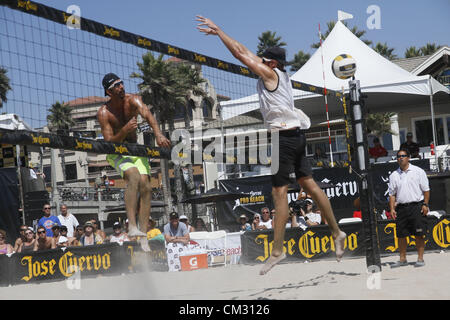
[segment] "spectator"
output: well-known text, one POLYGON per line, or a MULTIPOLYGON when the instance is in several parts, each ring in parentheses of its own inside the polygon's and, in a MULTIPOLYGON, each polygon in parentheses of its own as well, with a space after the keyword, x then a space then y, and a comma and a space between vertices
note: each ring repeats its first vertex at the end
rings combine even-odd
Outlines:
POLYGON ((84 228, 83 227, 84 232, 83 236, 81 236, 79 241, 80 241, 81 246, 89 246, 103 243, 103 240, 99 235, 95 234, 94 230, 94 225, 89 221, 85 223, 84 228))
POLYGON ((35 247, 34 251, 53 249, 56 247, 53 242, 51 237, 47 237, 47 231, 45 227, 41 226, 37 228, 37 240, 35 243, 35 247))
POLYGON ((275 208, 271 210, 270 215, 270 219, 272 219, 273 220, 275 216, 276 212, 276 209, 275 208))
POLYGON ((81 238, 84 234, 84 230, 83 226, 79 225, 76 228, 74 235, 75 235, 74 239, 71 244, 73 246, 81 246, 80 240, 81 238))
POLYGON ((194 222, 193 228, 195 232, 200 231, 209 231, 205 223, 202 218, 196 218, 194 222))
POLYGON ((113 234, 108 237, 107 236, 107 241, 109 241, 111 243, 117 243, 120 245, 121 245, 126 241, 130 241, 130 240, 127 235, 122 229, 120 222, 115 222, 113 226, 113 234))
POLYGON ((156 222, 151 218, 149 218, 149 221, 147 235, 147 240, 153 239, 154 238, 159 235, 162 235, 161 231, 157 228, 154 226, 156 226, 156 222))
MULTIPOLYGON (((293 211, 293 208, 291 207, 289 207, 289 217, 287 222, 286 223, 286 228, 300 227, 299 226, 296 215, 293 211)), ((275 222, 274 220, 273 223, 275 222)))
POLYGON ((270 213, 269 208, 265 207, 261 209, 261 219, 258 228, 259 230, 263 230, 272 229, 272 219, 270 219, 270 213))
POLYGON ((19 247, 24 240, 25 242, 25 233, 28 229, 29 228, 25 225, 21 225, 19 231, 20 236, 16 240, 14 246, 14 252, 18 252, 19 247))
POLYGON ((102 240, 106 239, 106 233, 104 231, 100 229, 98 221, 95 219, 91 219, 91 222, 94 228, 94 233, 98 236, 102 238, 102 240))
POLYGON ((179 217, 176 212, 172 212, 169 217, 170 220, 171 221, 164 226, 164 236, 167 243, 181 243, 187 245, 190 240, 189 233, 185 224, 179 222, 179 217))
POLYGON ((67 212, 67 205, 63 204, 61 204, 60 209, 61 213, 58 217, 59 220, 61 225, 63 225, 67 227, 67 237, 71 238, 73 236, 75 228, 79 225, 78 221, 75 216, 67 212))
POLYGON ((245 214, 241 214, 243 215, 240 215, 239 220, 240 225, 239 230, 242 231, 251 231, 252 229, 251 225, 247 222, 248 220, 247 216, 245 214))
POLYGON ((400 145, 400 150, 408 150, 411 156, 411 158, 421 158, 419 154, 419 149, 420 151, 419 145, 415 142, 413 140, 413 136, 412 132, 408 132, 406 136, 406 141, 400 145))
POLYGON ((323 161, 328 159, 327 155, 326 155, 320 147, 316 147, 315 149, 315 153, 314 154, 313 159, 318 162, 319 161, 323 161))
POLYGON ((328 225, 328 223, 325 216, 322 215, 321 212, 320 208, 314 203, 313 206, 313 213, 319 214, 321 217, 321 222, 320 224, 324 225, 328 225))
POLYGON ((50 204, 46 203, 43 207, 43 211, 44 215, 38 222, 38 226, 42 226, 45 228, 47 237, 53 237, 52 227, 55 223, 59 225, 60 225, 60 221, 59 221, 58 217, 51 215, 51 208, 50 204))
POLYGON ((194 228, 189 224, 188 217, 186 215, 182 215, 181 217, 180 215, 179 221, 185 223, 185 224, 187 227, 189 233, 194 231, 194 228))
POLYGON ((308 198, 305 201, 307 202, 306 207, 306 212, 302 209, 300 209, 300 215, 301 215, 298 221, 299 225, 308 227, 313 226, 320 225, 321 223, 321 214, 313 211, 313 205, 314 203, 312 199, 308 198))
POLYGON ((35 251, 36 246, 36 242, 35 235, 32 229, 30 228, 31 229, 26 229, 28 230, 24 232, 25 236, 25 240, 21 243, 17 251, 18 252, 30 252, 35 251))
POLYGON ((256 213, 253 218, 252 226, 252 230, 259 230, 259 226, 261 219, 261 215, 257 213, 256 213))
POLYGON ((360 197, 359 197, 354 200, 353 205, 355 209, 353 212, 353 217, 356 218, 362 218, 362 214, 360 206, 360 197))
POLYGON ((371 158, 373 158, 378 159, 376 158, 387 156, 387 151, 381 144, 379 138, 375 137, 373 141, 374 145, 373 147, 369 149, 369 153, 371 158))
POLYGON ((52 239, 55 245, 55 247, 58 243, 58 242, 60 235, 60 225, 54 224, 51 229, 52 229, 53 236, 52 239))
POLYGON ((61 237, 66 237, 68 242, 68 246, 73 246, 77 244, 74 244, 74 241, 76 241, 76 238, 74 237, 69 237, 68 234, 68 228, 64 225, 63 224, 60 228, 60 233, 61 237))
POLYGON ((14 252, 14 248, 9 244, 6 243, 6 237, 7 235, 5 231, 0 229, 0 255, 3 254, 10 254, 14 252))
POLYGON ((61 235, 59 238, 57 244, 56 242, 56 247, 68 247, 69 245, 69 241, 67 237, 61 235))

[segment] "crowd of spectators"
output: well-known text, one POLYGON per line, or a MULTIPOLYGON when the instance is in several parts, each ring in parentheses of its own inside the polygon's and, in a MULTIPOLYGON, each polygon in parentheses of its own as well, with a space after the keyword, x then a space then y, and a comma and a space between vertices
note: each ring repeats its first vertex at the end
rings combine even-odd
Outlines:
MULTIPOLYGON (((286 228, 290 228, 299 227, 305 229, 312 226, 327 224, 326 220, 322 218, 320 210, 309 195, 301 191, 297 200, 305 204, 300 206, 297 211, 294 205, 290 205, 289 210, 290 210, 288 220, 283 223, 286 223, 286 228)), ((252 222, 250 224, 247 217, 244 213, 239 217, 240 231, 259 230, 264 230, 273 229, 276 222, 276 213, 275 209, 269 210, 269 207, 263 207, 260 213, 254 214, 252 222)))
MULTIPOLYGON (((7 235, 4 230, 0 230, 0 254, 7 254, 29 252, 53 249, 61 247, 89 246, 106 243, 117 243, 122 244, 127 241, 135 241, 140 240, 135 237, 128 236, 128 219, 123 225, 118 221, 114 223, 112 229, 113 233, 109 236, 101 229, 97 220, 93 219, 87 221, 81 226, 75 216, 69 213, 66 204, 61 205, 61 214, 57 216, 51 214, 51 206, 47 202, 43 207, 43 217, 39 219, 36 231, 31 226, 21 225, 19 231, 19 238, 16 239, 13 245, 7 243, 7 235)), ((199 218, 195 219, 193 225, 190 225, 187 216, 183 215, 179 218, 177 213, 173 212, 170 216, 170 222, 164 226, 164 233, 156 227, 156 223, 151 217, 149 220, 147 235, 147 240, 151 240, 168 241, 166 235, 172 233, 176 237, 184 237, 182 242, 189 243, 188 233, 196 231, 209 231, 203 219, 199 218)), ((169 238, 172 242, 175 239, 169 238)))

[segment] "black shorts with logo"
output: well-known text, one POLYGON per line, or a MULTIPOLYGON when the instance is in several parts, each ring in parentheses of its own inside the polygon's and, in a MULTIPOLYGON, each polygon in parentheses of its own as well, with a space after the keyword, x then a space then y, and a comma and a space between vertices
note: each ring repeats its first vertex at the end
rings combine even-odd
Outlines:
POLYGON ((427 218, 421 213, 422 207, 422 202, 417 202, 404 205, 400 203, 396 208, 397 215, 396 222, 396 232, 398 238, 403 238, 409 236, 409 235, 422 236, 426 235, 427 231, 427 218))
POLYGON ((305 154, 306 138, 303 132, 299 129, 295 129, 293 130, 289 130, 279 131, 279 167, 277 173, 272 176, 272 185, 276 187, 288 185, 300 178, 303 177, 312 175, 312 168, 305 154))

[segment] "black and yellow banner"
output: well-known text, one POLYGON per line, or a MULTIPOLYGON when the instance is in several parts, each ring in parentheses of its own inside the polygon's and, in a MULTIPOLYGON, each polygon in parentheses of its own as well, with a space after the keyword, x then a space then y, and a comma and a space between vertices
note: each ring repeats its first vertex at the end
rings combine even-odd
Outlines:
POLYGON ((111 154, 130 155, 153 158, 170 158, 170 150, 131 143, 116 143, 99 140, 94 140, 46 133, 21 130, 14 130, 0 129, 0 144, 23 145, 31 145, 35 146, 69 150, 89 152, 100 154, 111 154))
POLYGON ((26 253, 16 253, 9 257, 5 255, 0 256, 0 286, 49 281, 62 280, 77 276, 81 278, 100 275, 116 275, 125 273, 138 271, 149 267, 153 270, 162 271, 167 271, 168 269, 165 247, 163 242, 157 241, 148 241, 152 252, 141 255, 136 253, 142 252, 140 246, 135 242, 126 242, 121 246, 116 243, 112 243, 100 245, 80 247, 69 247, 64 250, 60 249, 55 249, 26 253))
MULTIPOLYGON (((151 39, 107 25, 86 18, 80 17, 80 29, 104 37, 120 41, 153 51, 176 57, 184 60, 229 72, 252 78, 259 78, 253 73, 246 67, 227 62, 197 53, 162 42, 151 39)), ((35 2, 23 0, 0 0, 0 4, 19 11, 53 21, 53 22, 66 25, 71 15, 63 11, 35 2)), ((306 91, 324 95, 324 94, 339 97, 343 94, 332 90, 326 90, 323 88, 296 81, 292 81, 292 85, 294 89, 306 91)))
MULTIPOLYGON (((287 257, 287 261, 312 260, 331 258, 335 257, 335 249, 334 242, 327 225, 308 227, 305 231, 299 228, 287 228, 285 236, 284 249, 287 257)), ((241 262, 249 264, 262 263, 270 256, 273 244, 273 230, 265 231, 247 231, 241 237, 241 241, 242 253, 241 262)), ((432 217, 428 217, 428 232, 426 238, 425 250, 442 250, 450 247, 450 215, 445 215, 439 219, 432 217)), ((347 233, 345 257, 352 257, 365 256, 365 246, 362 226, 362 222, 340 224, 340 228, 347 233)), ((395 224, 395 220, 378 221, 379 243, 381 255, 386 255, 398 252, 398 239, 396 233, 395 224)), ((415 240, 412 235, 411 237, 407 237, 408 251, 416 251, 415 244, 415 240)))

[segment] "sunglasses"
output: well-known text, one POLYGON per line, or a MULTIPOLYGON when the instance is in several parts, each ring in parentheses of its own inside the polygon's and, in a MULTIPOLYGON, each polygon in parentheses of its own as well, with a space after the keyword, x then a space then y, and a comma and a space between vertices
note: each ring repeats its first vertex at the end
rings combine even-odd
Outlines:
POLYGON ((110 86, 108 89, 117 88, 121 85, 123 85, 123 81, 118 81, 120 82, 117 82, 110 86))
POLYGON ((26 232, 25 235, 32 235, 34 233, 30 232, 26 232))
POLYGON ((50 210, 52 208, 48 207, 44 207, 44 210, 50 210))
POLYGON ((407 155, 397 155, 397 159, 402 158, 406 158, 409 156, 407 155))
POLYGON ((44 231, 39 231, 36 233, 41 234, 47 233, 44 231))

